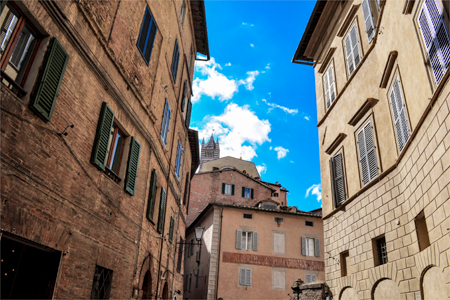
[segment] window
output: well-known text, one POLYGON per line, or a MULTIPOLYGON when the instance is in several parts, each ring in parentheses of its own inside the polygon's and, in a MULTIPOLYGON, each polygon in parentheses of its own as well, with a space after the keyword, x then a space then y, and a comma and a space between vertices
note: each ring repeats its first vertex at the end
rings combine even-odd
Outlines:
POLYGON ((243 217, 245 219, 252 219, 252 214, 245 214, 244 212, 243 217))
POLYGON ((249 286, 251 285, 252 271, 251 269, 240 269, 239 281, 239 285, 244 286, 249 286))
POLYGON ((383 236, 373 240, 374 260, 375 266, 386 264, 388 261, 386 245, 386 241, 384 236, 383 236))
POLYGON ((182 1, 180 9, 180 15, 179 17, 182 28, 183 26, 184 20, 186 8, 186 2, 187 1, 183 0, 182 1))
POLYGON ((276 254, 282 254, 282 255, 286 254, 286 246, 285 248, 286 240, 286 236, 285 232, 273 232, 273 253, 276 254))
MULTIPOLYGON (((114 113, 107 103, 103 102, 97 127, 96 137, 95 135, 94 145, 91 157, 91 162, 98 168, 103 171, 116 182, 120 181, 119 175, 114 172, 114 169, 117 173, 119 170, 121 158, 123 150, 124 137, 120 130, 114 124, 114 113)), ((131 195, 134 195, 137 175, 140 151, 141 146, 137 140, 133 137, 131 137, 125 182, 124 185, 125 191, 131 195)))
POLYGON ((192 103, 190 99, 189 97, 187 107, 185 123, 187 129, 188 127, 189 129, 191 116, 192 108, 192 103))
POLYGON ((184 275, 183 290, 186 291, 188 290, 188 285, 189 275, 187 274, 184 275))
POLYGON ((113 271, 103 267, 96 265, 95 270, 92 287, 90 299, 110 299, 110 294, 112 283, 113 271))
POLYGON ((177 152, 176 160, 175 171, 177 178, 179 178, 180 168, 181 163, 182 149, 180 141, 178 141, 178 145, 177 152))
POLYGON ((147 65, 149 65, 153 46, 155 38, 157 31, 157 26, 155 21, 151 13, 149 8, 147 6, 145 13, 144 18, 142 23, 138 40, 137 46, 147 65))
POLYGON ((284 218, 280 217, 274 217, 274 222, 278 224, 278 225, 283 224, 284 224, 284 218))
POLYGON ((165 192, 164 188, 161 188, 160 204, 159 211, 158 222, 157 231, 158 233, 162 233, 164 224, 165 211, 166 191, 165 192))
POLYGON ((178 42, 179 41, 175 40, 174 50, 172 59, 171 70, 174 83, 175 82, 176 82, 178 68, 179 58, 180 56, 178 42))
POLYGON ((286 288, 286 271, 282 269, 277 269, 273 268, 272 271, 272 289, 283 290, 287 289, 286 288))
POLYGON ((361 173, 362 181, 363 185, 365 185, 378 176, 378 170, 377 157, 374 138, 373 129, 371 121, 364 125, 362 129, 357 133, 357 140, 359 152, 359 158, 361 169, 361 173))
POLYGON ((167 99, 166 98, 165 103, 163 115, 161 126, 161 138, 165 146, 167 145, 167 141, 168 133, 170 128, 170 124, 171 112, 169 104, 167 99))
POLYGON ((366 32, 368 37, 369 43, 371 42, 375 34, 375 29, 374 20, 372 12, 370 5, 370 1, 368 0, 363 0, 362 5, 362 7, 364 18, 366 28, 366 32))
POLYGON ((336 98, 336 87, 335 80, 333 63, 331 63, 329 67, 323 76, 323 81, 324 91, 325 95, 326 109, 328 109, 336 98))
POLYGON ((316 275, 308 274, 306 274, 305 278, 306 284, 315 283, 317 280, 316 275))
POLYGON ((254 250, 254 251, 258 250, 258 232, 254 232, 238 230, 236 232, 236 249, 247 250, 254 250))
POLYGON ((305 221, 305 226, 308 226, 313 227, 313 221, 305 221))
POLYGON ((424 44, 431 64, 431 68, 437 85, 439 84, 450 64, 450 41, 447 29, 445 25, 442 9, 437 1, 438 0, 425 0, 419 14, 418 21, 424 44))
POLYGON ((340 254, 341 276, 343 277, 348 275, 348 269, 349 251, 345 251, 340 254))
POLYGON ((169 238, 168 238, 170 243, 172 244, 173 242, 174 225, 174 219, 172 216, 170 220, 169 234, 169 238))
MULTIPOLYGON (((0 36, 1 41, 0 48, 0 64, 2 83, 6 85, 18 95, 22 97, 26 92, 22 90, 23 85, 34 55, 38 47, 40 41, 40 37, 38 33, 32 25, 11 1, 6 1, 6 6, 2 5, 2 10, 0 18, 2 22, 0 36)), ((58 69, 62 68, 59 73, 56 73, 51 89, 53 97, 58 94, 52 89, 59 88, 59 79, 62 78, 68 58, 67 54, 58 43, 58 52, 63 52, 57 63, 54 59, 49 59, 48 64, 56 64, 58 69)), ((48 68, 45 65, 44 69, 48 68)))
POLYGON ((415 224, 416 230, 419 246, 420 251, 422 251, 427 248, 430 244, 429 236, 425 218, 423 210, 415 219, 415 224))
POLYGON ((181 111, 184 112, 185 102, 187 95, 187 80, 184 81, 183 89, 181 105, 181 111))
POLYGON ((180 235, 180 239, 178 253, 177 270, 178 274, 179 273, 181 272, 182 262, 183 250, 184 240, 180 235))
POLYGON ((266 209, 276 209, 277 206, 275 204, 271 204, 265 203, 264 205, 263 203, 263 208, 266 209))
POLYGON ((277 193, 273 193, 274 198, 275 197, 279 197, 279 194, 277 193))
POLYGON ((346 56, 348 71, 349 76, 351 76, 359 64, 361 60, 359 45, 358 33, 357 29, 356 24, 354 24, 344 41, 345 44, 346 56))
POLYGON ((150 185, 148 201, 147 208, 147 219, 153 223, 154 209, 156 197, 157 174, 157 173, 155 169, 153 169, 151 174, 150 185))
POLYGON ((344 173, 343 158, 343 154, 340 152, 333 156, 330 161, 332 177, 332 181, 333 197, 335 202, 336 208, 345 201, 346 197, 345 182, 344 173))
POLYGON ((222 183, 222 194, 233 195, 235 194, 235 185, 233 184, 228 184, 222 183))
POLYGON ((248 188, 242 187, 242 197, 253 199, 254 197, 254 190, 252 188, 248 188))
POLYGON ((390 100, 393 117, 394 125, 395 128, 399 151, 401 152, 406 144, 410 136, 410 129, 409 127, 404 98, 403 96, 401 83, 398 74, 390 92, 390 100))
POLYGON ((315 238, 306 237, 302 237, 301 239, 302 247, 302 255, 307 256, 311 256, 320 257, 320 240, 315 238))

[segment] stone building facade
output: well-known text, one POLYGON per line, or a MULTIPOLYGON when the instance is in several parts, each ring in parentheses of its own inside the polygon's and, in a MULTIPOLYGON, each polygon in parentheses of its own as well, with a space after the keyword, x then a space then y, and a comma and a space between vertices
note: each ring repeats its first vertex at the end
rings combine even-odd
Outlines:
MULTIPOLYGON (((184 299, 287 299, 292 293, 291 287, 296 280, 300 278, 306 283, 319 283, 325 281, 323 238, 323 226, 321 215, 302 212, 277 205, 271 208, 267 208, 263 205, 239 205, 211 202, 207 206, 187 229, 186 236, 187 243, 192 243, 186 247, 185 263, 184 299), (204 227, 201 251, 195 241, 195 236, 194 232, 196 227, 204 227)), ((313 297, 309 299, 321 299, 313 289, 307 289, 306 284, 304 294, 313 297)), ((272 204, 273 202, 267 201, 262 204, 272 204)))
POLYGON ((192 104, 190 100, 194 61, 199 53, 209 58, 204 1, 141 1, 2 1, 0 18, 1 122, 1 192, 2 298, 84 298, 119 299, 142 298, 149 299, 182 297, 183 259, 176 243, 184 238, 190 181, 199 164, 198 133, 188 129, 192 104))
POLYGON ((450 84, 448 79, 450 75, 449 0, 392 1, 364 0, 360 1, 318 1, 315 7, 293 59, 294 63, 308 64, 314 67, 316 86, 325 243, 326 258, 325 263, 326 280, 335 298, 340 299, 447 299, 450 295, 450 239, 448 230, 450 219, 449 183, 450 179, 450 119, 449 114, 450 84))

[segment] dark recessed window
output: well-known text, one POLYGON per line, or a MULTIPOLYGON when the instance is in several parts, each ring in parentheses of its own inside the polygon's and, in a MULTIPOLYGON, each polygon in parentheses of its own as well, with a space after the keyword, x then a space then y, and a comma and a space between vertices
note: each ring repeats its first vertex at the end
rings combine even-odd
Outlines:
POLYGON ((341 273, 341 275, 342 277, 347 276, 348 272, 348 264, 347 264, 349 256, 349 251, 345 251, 340 254, 341 273))
POLYGON ((243 218, 248 219, 252 219, 252 214, 243 214, 243 218))
POLYGON ((374 260, 375 266, 386 264, 388 261, 386 243, 385 237, 383 236, 373 240, 374 260))
POLYGON ((149 64, 152 50, 155 38, 157 31, 157 26, 153 17, 148 7, 147 6, 145 13, 140 32, 137 44, 137 46, 145 61, 148 66, 149 64))
POLYGON ((111 286, 112 284, 113 271, 103 267, 96 265, 93 282, 91 294, 91 299, 109 299, 110 297, 111 286))
POLYGON ((314 227, 313 226, 313 222, 311 221, 305 221, 305 225, 308 226, 314 227))
POLYGON ((268 209, 273 209, 271 210, 276 209, 276 205, 272 204, 263 204, 263 208, 268 209))
POLYGON ((426 222, 423 210, 416 218, 415 221, 416 231, 418 239, 419 247, 420 251, 422 251, 427 248, 430 244, 429 236, 426 223, 426 222))

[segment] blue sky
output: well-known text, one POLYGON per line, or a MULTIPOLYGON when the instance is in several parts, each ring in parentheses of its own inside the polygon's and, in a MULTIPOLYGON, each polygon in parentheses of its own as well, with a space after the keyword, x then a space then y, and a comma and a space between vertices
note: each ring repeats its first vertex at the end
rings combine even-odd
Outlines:
POLYGON ((195 77, 193 84, 193 107, 191 127, 199 131, 200 140, 204 137, 209 139, 211 133, 219 137, 221 156, 232 156, 250 160, 258 166, 263 180, 273 182, 277 181, 289 190, 288 199, 289 205, 295 205, 307 211, 321 207, 320 174, 314 76, 313 67, 295 64, 291 61, 316 1, 221 1, 211 0, 205 2, 211 61, 204 63, 196 62, 195 77))

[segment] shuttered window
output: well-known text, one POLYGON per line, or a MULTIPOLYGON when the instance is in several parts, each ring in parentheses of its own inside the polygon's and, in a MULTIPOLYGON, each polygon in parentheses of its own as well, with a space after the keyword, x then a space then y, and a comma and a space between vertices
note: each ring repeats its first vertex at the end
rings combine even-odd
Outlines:
POLYGON ((362 7, 364 18, 365 23, 366 31, 368 37, 369 43, 371 42, 375 34, 375 28, 373 16, 369 1, 370 0, 363 0, 362 5, 362 7))
POLYGON ((251 232, 239 230, 237 230, 236 233, 236 249, 247 250, 252 250, 257 251, 258 249, 258 232, 251 232))
POLYGON ((254 197, 254 189, 250 188, 248 188, 242 187, 242 197, 253 199, 254 197))
POLYGON ((69 57, 68 55, 56 38, 53 38, 47 51, 45 62, 41 68, 41 72, 39 73, 39 77, 35 86, 33 94, 31 97, 30 108, 36 113, 46 122, 50 121, 52 116, 63 78, 65 70, 69 57))
POLYGON ((177 178, 179 178, 180 168, 181 163, 182 149, 180 141, 178 141, 178 145, 177 152, 176 160, 175 171, 177 178))
POLYGON ((187 80, 185 80, 183 88, 182 98, 181 105, 181 111, 184 112, 185 105, 185 101, 187 96, 187 80))
POLYGON ((169 236, 169 242, 172 243, 173 243, 173 239, 174 227, 174 219, 172 216, 170 220, 169 236))
POLYGON ((166 196, 166 192, 162 187, 161 189, 161 193, 159 210, 158 223, 157 229, 158 233, 162 233, 164 225, 165 208, 166 196))
POLYGON ((183 251, 184 241, 182 237, 180 237, 179 247, 178 252, 177 271, 179 274, 181 271, 182 263, 183 251))
POLYGON ((233 195, 234 195, 235 191, 235 185, 233 184, 228 184, 222 183, 222 194, 233 195))
POLYGON ((169 104, 167 99, 166 98, 165 103, 163 115, 161 126, 161 138, 165 146, 167 145, 167 139, 169 131, 170 126, 171 112, 169 104))
POLYGON ((360 50, 359 45, 358 33, 356 24, 354 24, 349 33, 346 37, 344 42, 345 42, 346 57, 349 76, 352 75, 355 70, 359 64, 361 60, 360 50))
POLYGON ((326 109, 328 109, 336 98, 336 88, 335 83, 334 68, 333 64, 331 64, 323 76, 323 81, 325 96, 326 105, 326 109))
POLYGON ((316 275, 307 274, 305 277, 306 284, 315 283, 316 281, 316 275))
POLYGON ((137 46, 147 65, 149 65, 151 55, 153 46, 157 31, 157 26, 155 21, 148 7, 147 6, 145 13, 144 18, 142 23, 138 40, 137 46))
POLYGON ((450 41, 447 28, 446 28, 443 16, 443 12, 437 0, 425 0, 419 14, 418 21, 422 35, 423 40, 427 51, 436 83, 439 84, 450 64, 450 41))
POLYGON ((378 167, 374 136, 372 124, 373 123, 369 122, 357 133, 357 139, 359 154, 359 158, 361 169, 362 182, 364 186, 373 179, 378 176, 378 167))
POLYGON ((173 54, 171 68, 171 70, 174 82, 176 82, 178 67, 180 54, 179 51, 178 41, 176 39, 175 42, 173 54))
POLYGON ((190 99, 188 99, 187 109, 186 114, 185 124, 188 129, 190 125, 191 114, 192 112, 192 103, 190 99))
POLYGON ((252 270, 250 269, 240 269, 239 280, 239 284, 243 286, 250 286, 251 284, 252 270))
POLYGON ((108 106, 106 102, 103 102, 102 105, 95 138, 94 145, 91 157, 91 162, 98 168, 103 171, 105 170, 105 167, 108 156, 109 148, 109 143, 111 136, 111 130, 113 126, 114 118, 114 113, 110 107, 108 106))
POLYGON ((302 255, 307 256, 311 256, 320 257, 320 240, 316 238, 302 237, 301 236, 302 255))
POLYGON ((332 182, 333 186, 333 196, 335 201, 336 207, 345 201, 346 197, 344 172, 343 163, 343 157, 342 153, 339 153, 334 156, 331 159, 332 182))
POLYGON ((156 170, 154 168, 152 171, 150 183, 150 187, 148 200, 147 213, 147 218, 148 220, 153 222, 153 219, 156 194, 157 174, 156 170))
POLYGON ((399 150, 401 152, 406 144, 410 136, 410 131, 406 109, 400 81, 399 77, 397 76, 390 93, 390 101, 393 114, 394 124, 396 131, 396 133, 399 150))
POLYGON ((134 137, 131 137, 130 149, 129 153, 127 169, 126 177, 125 182, 125 191, 131 195, 134 195, 135 191, 136 183, 138 168, 140 152, 141 145, 140 144, 134 137))

